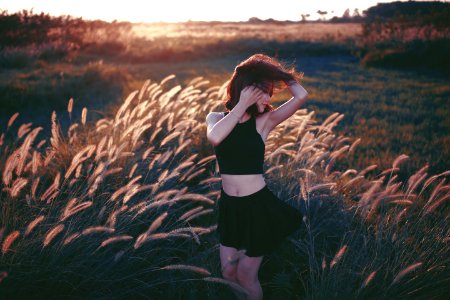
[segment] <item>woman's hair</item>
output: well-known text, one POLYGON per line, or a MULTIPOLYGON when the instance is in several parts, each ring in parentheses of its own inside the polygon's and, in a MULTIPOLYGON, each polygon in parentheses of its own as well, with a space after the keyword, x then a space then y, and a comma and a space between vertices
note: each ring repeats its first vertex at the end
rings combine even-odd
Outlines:
MULTIPOLYGON (((225 102, 225 106, 228 110, 232 110, 239 101, 241 91, 248 86, 254 85, 269 93, 272 97, 274 90, 280 90, 286 86, 288 82, 299 80, 302 76, 302 74, 298 73, 292 68, 289 69, 281 64, 278 60, 263 54, 255 54, 237 65, 227 87, 227 98, 225 102)), ((247 110, 250 115, 255 116, 259 114, 256 104, 252 104, 247 110)), ((273 107, 269 103, 264 112, 273 110, 273 107)))

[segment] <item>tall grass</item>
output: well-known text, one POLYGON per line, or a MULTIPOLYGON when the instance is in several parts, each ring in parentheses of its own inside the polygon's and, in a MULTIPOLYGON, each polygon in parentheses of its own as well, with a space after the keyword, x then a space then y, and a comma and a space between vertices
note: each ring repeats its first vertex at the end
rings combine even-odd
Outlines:
MULTIPOLYGON (((188 299, 208 298, 233 299, 229 287, 241 288, 221 278, 217 237, 215 233, 220 179, 211 146, 206 141, 205 115, 210 111, 222 111, 225 85, 208 87, 208 82, 200 77, 193 79, 184 87, 172 84, 174 76, 169 76, 159 83, 146 81, 141 89, 130 94, 112 116, 91 123, 88 110, 84 108, 79 122, 72 123, 67 132, 62 132, 56 113, 52 114, 51 137, 41 137, 41 127, 33 128, 32 124, 17 125, 13 114, 7 128, 0 135, 0 163, 2 174, 0 240, 2 252, 0 259, 0 294, 2 298, 37 297, 188 299), (5 141, 5 134, 16 138, 5 141)), ((359 141, 333 133, 343 116, 338 113, 332 114, 320 125, 314 118, 314 113, 303 109, 274 129, 266 142, 266 159, 265 172, 269 186, 282 199, 302 211, 304 226, 264 262, 261 272, 261 282, 267 298, 274 299, 281 297, 316 299, 327 298, 397 298, 408 296, 423 298, 438 298, 445 294, 448 280, 448 210, 449 186, 446 182, 449 172, 429 176, 426 166, 411 176, 407 182, 399 182, 396 175, 407 156, 399 156, 390 169, 381 171, 373 178, 374 166, 361 170, 340 168, 339 162, 353 155, 359 141)), ((73 115, 71 99, 67 114, 73 115)))

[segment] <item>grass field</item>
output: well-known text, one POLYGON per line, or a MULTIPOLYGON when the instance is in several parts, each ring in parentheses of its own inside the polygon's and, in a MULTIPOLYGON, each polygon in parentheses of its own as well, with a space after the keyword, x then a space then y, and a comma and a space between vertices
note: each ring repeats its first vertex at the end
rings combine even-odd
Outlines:
MULTIPOLYGON (((360 65, 357 46, 360 24, 296 24, 276 23, 204 23, 137 25, 119 39, 104 33, 88 32, 84 47, 61 55, 53 48, 16 48, 2 51, 0 78, 0 167, 2 179, 0 226, 0 299, 11 299, 19 297, 56 298, 61 297, 127 299, 131 298, 160 299, 233 299, 230 287, 240 288, 221 278, 216 227, 220 183, 212 147, 206 140, 205 118, 208 111, 223 111, 224 85, 235 65, 250 54, 260 51, 292 64, 305 74, 302 84, 311 93, 308 103, 291 118, 276 128, 267 139, 265 173, 269 187, 282 199, 303 212, 303 227, 262 262, 260 280, 267 299, 443 299, 449 292, 448 220, 450 123, 448 98, 450 93, 448 78, 432 71, 419 69, 407 70, 371 68, 360 65)), ((274 98, 277 105, 288 98, 283 92, 274 98)))
MULTIPOLYGON (((221 278, 216 230, 219 181, 211 146, 206 141, 204 119, 207 112, 219 108, 225 91, 218 86, 207 88, 200 77, 185 86, 174 85, 170 77, 160 83, 148 82, 128 97, 111 115, 94 122, 86 121, 90 111, 83 112, 80 121, 72 123, 68 132, 62 132, 54 115, 51 137, 42 139, 39 129, 11 121, 9 131, 19 129, 19 135, 14 142, 2 144, 0 162, 3 186, 1 197, 1 296, 6 299, 25 297, 51 298, 60 295, 79 298, 134 298, 169 299, 181 297, 189 299, 207 298, 232 299, 230 287, 240 288, 221 278)), ((402 181, 397 176, 406 158, 399 155, 386 170, 342 168, 342 163, 355 152, 358 142, 335 133, 340 117, 338 112, 320 123, 306 110, 300 110, 288 121, 277 127, 266 143, 266 176, 270 187, 282 199, 302 211, 304 226, 262 263, 261 282, 267 299, 292 298, 397 298, 409 296, 439 299, 448 292, 448 206, 445 201, 449 198, 448 172, 430 176, 424 167, 402 181)), ((67 113, 73 113, 70 104, 67 113)))

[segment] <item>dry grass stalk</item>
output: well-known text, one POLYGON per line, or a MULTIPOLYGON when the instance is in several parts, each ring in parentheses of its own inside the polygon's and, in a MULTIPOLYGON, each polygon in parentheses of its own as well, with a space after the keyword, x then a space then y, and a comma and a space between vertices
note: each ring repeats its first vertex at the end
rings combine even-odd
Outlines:
POLYGON ((159 268, 162 270, 186 270, 194 272, 200 274, 200 275, 209 276, 212 274, 208 271, 206 269, 195 266, 189 265, 177 264, 175 265, 170 265, 163 267, 159 268))
POLYGON ((81 121, 82 125, 85 126, 86 122, 87 112, 87 108, 85 107, 84 106, 82 110, 81 121))
POLYGON ((95 233, 114 233, 116 229, 104 226, 93 226, 85 229, 81 232, 81 235, 87 235, 95 233))
POLYGON ((26 186, 28 182, 28 179, 27 179, 20 177, 15 180, 10 189, 8 187, 8 190, 10 194, 11 197, 17 197, 22 189, 22 188, 26 186))
POLYGON ((102 248, 113 243, 119 242, 121 241, 125 241, 132 240, 133 238, 132 236, 128 235, 119 235, 121 236, 117 236, 109 238, 108 238, 102 242, 99 248, 102 248))
POLYGON ((73 157, 71 165, 66 172, 65 177, 66 179, 70 177, 70 176, 73 172, 79 165, 90 157, 94 152, 97 146, 93 145, 88 145, 76 154, 73 157))
POLYGON ((380 175, 380 176, 382 175, 391 174, 392 176, 392 173, 397 172, 401 169, 398 168, 391 168, 387 169, 381 172, 380 175))
POLYGON ((16 150, 7 158, 2 175, 4 185, 8 185, 12 182, 13 172, 15 169, 16 176, 20 176, 24 168, 29 151, 32 143, 36 137, 40 130, 42 130, 42 127, 38 127, 31 132, 26 138, 20 148, 16 150))
POLYGON ((322 184, 318 184, 310 188, 309 192, 311 193, 318 190, 325 189, 330 190, 336 187, 336 183, 324 183, 322 184))
POLYGON ((114 211, 113 211, 108 218, 107 223, 110 226, 108 227, 114 228, 116 224, 118 215, 121 213, 125 212, 128 208, 128 207, 129 206, 125 205, 114 211))
POLYGON ((45 158, 44 162, 44 166, 48 166, 49 164, 54 158, 56 154, 57 153, 53 150, 49 152, 45 158))
POLYGON ((345 171, 341 176, 342 177, 344 177, 350 174, 357 174, 357 170, 353 169, 349 169, 345 171))
POLYGON ((441 189, 444 184, 446 180, 446 178, 443 178, 436 186, 433 190, 427 202, 424 206, 424 207, 428 207, 432 202, 441 190, 441 189))
POLYGON ((59 188, 60 180, 60 174, 59 171, 55 177, 53 184, 49 186, 47 190, 41 195, 40 200, 43 201, 47 200, 49 201, 53 198, 54 198, 55 193, 59 193, 58 188, 59 188), (53 197, 50 197, 51 196, 53 197))
POLYGON ((39 223, 41 223, 45 218, 46 217, 42 215, 37 217, 34 220, 29 223, 25 231, 24 236, 25 237, 29 235, 39 223))
POLYGON ((134 173, 136 170, 138 166, 138 165, 136 162, 132 167, 128 175, 128 178, 132 178, 134 174, 134 173))
POLYGON ((425 210, 424 214, 428 214, 432 212, 440 205, 445 201, 449 199, 450 199, 450 193, 447 194, 437 200, 425 210))
POLYGON ((333 268, 341 259, 345 253, 347 249, 347 245, 344 245, 336 254, 330 263, 330 268, 333 268))
POLYGON ((0 285, 2 281, 7 277, 8 277, 8 272, 4 271, 0 272, 0 285))
POLYGON ((45 138, 44 140, 41 140, 36 147, 38 149, 42 147, 46 142, 45 138))
POLYGON ((149 235, 156 231, 161 225, 164 219, 167 217, 168 213, 166 212, 164 212, 153 221, 151 225, 147 231, 147 235, 148 233, 149 235))
POLYGON ((402 205, 406 205, 408 206, 413 204, 413 202, 409 200, 405 199, 401 200, 395 200, 388 202, 390 203, 402 205))
POLYGON ((103 136, 103 137, 97 145, 96 149, 96 153, 95 160, 98 161, 99 161, 99 159, 102 155, 104 146, 105 146, 107 140, 107 136, 103 136))
POLYGON ((217 183, 222 181, 223 180, 219 177, 210 177, 212 178, 208 178, 203 180, 198 183, 201 185, 205 185, 217 183))
POLYGON ((123 114, 126 110, 131 102, 135 97, 138 92, 137 90, 129 94, 125 101, 124 102, 120 107, 117 112, 115 117, 115 121, 114 124, 116 124, 116 125, 120 123, 120 120, 123 114))
POLYGON ((79 204, 75 206, 74 205, 77 199, 75 198, 71 200, 70 200, 64 211, 64 212, 60 220, 61 221, 63 221, 77 213, 93 205, 93 202, 91 201, 87 201, 79 204))
POLYGON ((373 165, 366 167, 366 168, 359 172, 358 176, 364 176, 369 172, 376 169, 379 166, 375 165, 373 165))
POLYGON ((156 147, 152 146, 150 147, 146 150, 144 152, 142 156, 142 160, 145 160, 155 148, 156 147))
POLYGON ((334 151, 330 154, 330 157, 336 159, 340 156, 346 151, 348 150, 349 146, 347 145, 345 146, 344 146, 338 150, 334 151))
POLYGON ((191 221, 193 219, 206 214, 211 213, 215 210, 212 209, 208 209, 204 210, 195 214, 194 214, 186 219, 186 222, 191 221))
POLYGON ((354 153, 354 152, 356 148, 360 143, 361 142, 361 138, 359 138, 355 140, 350 147, 350 148, 348 153, 350 154, 354 153))
POLYGON ((136 239, 135 245, 134 243, 134 249, 138 249, 139 248, 146 242, 150 240, 165 239, 171 236, 171 235, 167 233, 163 233, 149 234, 146 232, 142 234, 136 239))
POLYGON ((408 183, 409 186, 406 192, 406 194, 409 194, 414 191, 421 182, 427 177, 427 173, 425 173, 419 176, 414 177, 414 179, 413 180, 409 180, 408 183))
POLYGON ((21 138, 31 130, 32 123, 31 122, 29 123, 23 124, 19 127, 18 132, 17 134, 19 139, 21 138))
POLYGON ((48 246, 51 242, 59 233, 63 231, 64 227, 65 227, 64 224, 58 224, 50 230, 48 232, 45 238, 43 243, 43 247, 44 247, 48 246))
POLYGON ((188 182, 192 180, 194 178, 206 171, 206 169, 204 168, 202 168, 200 169, 186 177, 186 174, 189 174, 189 172, 186 173, 181 180, 183 181, 187 181, 188 182))
POLYGON ((306 184, 303 178, 301 178, 299 179, 301 195, 304 201, 307 201, 308 197, 308 194, 306 184))
POLYGON ((326 257, 323 257, 321 266, 322 268, 323 271, 327 266, 327 262, 325 258, 326 257))
POLYGON ((368 285, 374 278, 377 272, 375 271, 371 273, 370 273, 364 281, 361 287, 361 289, 362 289, 368 286, 368 285))
POLYGON ((32 164, 32 174, 36 174, 39 168, 42 164, 41 156, 37 151, 33 151, 32 164))
POLYGON ((70 119, 71 118, 71 114, 73 109, 73 102, 74 102, 73 98, 70 98, 68 103, 67 110, 69 114, 70 119))
POLYGON ((162 128, 160 127, 158 127, 152 134, 149 140, 149 143, 152 143, 155 139, 159 132, 161 132, 162 128))
POLYGON ((405 276, 409 273, 420 267, 422 264, 422 262, 418 262, 418 263, 413 264, 404 269, 397 274, 392 282, 392 284, 394 284, 398 282, 405 276))
POLYGON ((190 200, 193 201, 205 202, 212 205, 214 204, 214 201, 213 201, 205 196, 204 196, 200 194, 196 194, 188 193, 189 194, 185 194, 177 196, 171 199, 170 201, 190 200))
POLYGON ((53 148, 55 150, 59 148, 59 144, 61 139, 60 132, 60 128, 58 124, 57 123, 57 119, 56 112, 54 111, 52 112, 51 123, 52 123, 51 130, 51 136, 50 141, 51 145, 53 148))
POLYGON ((279 165, 276 165, 269 168, 266 172, 268 174, 281 169, 285 166, 282 164, 279 165))
POLYGON ((10 118, 8 122, 7 129, 9 129, 12 125, 19 115, 19 112, 17 112, 13 114, 10 118))
POLYGON ((173 150, 167 150, 161 157, 159 162, 158 160, 158 164, 161 166, 165 164, 172 155, 173 154, 173 150))
POLYGON ((182 133, 178 131, 177 131, 175 132, 174 132, 168 135, 161 141, 160 145, 161 147, 165 145, 165 144, 169 142, 180 135, 182 133))
POLYGON ((154 196, 154 200, 155 202, 163 200, 167 200, 170 196, 177 194, 179 191, 180 190, 172 189, 170 190, 162 191, 158 193, 158 194, 154 196))
POLYGON ((245 289, 240 285, 232 281, 216 277, 206 277, 201 279, 208 282, 218 283, 226 285, 230 287, 236 291, 240 293, 242 293, 246 295, 249 295, 248 291, 245 289))
POLYGON ((178 221, 182 221, 182 220, 186 219, 192 215, 204 209, 204 207, 202 206, 198 207, 196 207, 188 211, 178 218, 178 221))
POLYGON ((112 169, 107 170, 104 174, 104 177, 118 173, 119 173, 124 169, 121 167, 117 167, 112 169))
POLYGON ((147 186, 143 187, 138 184, 132 184, 126 192, 123 198, 123 204, 127 204, 132 198, 135 195, 141 191, 141 189, 142 187, 142 190, 151 189, 147 186))
POLYGON ((65 246, 70 243, 76 239, 81 236, 79 232, 75 232, 77 233, 74 233, 69 236, 64 240, 63 245, 65 246))
POLYGON ((36 191, 40 181, 40 177, 38 177, 33 181, 31 189, 31 196, 34 201, 36 198, 36 191))
POLYGON ((364 208, 372 199, 373 194, 380 188, 383 182, 384 178, 384 176, 382 179, 373 181, 372 180, 370 188, 365 192, 358 203, 358 206, 364 208))
POLYGON ((134 183, 142 178, 142 175, 139 175, 132 179, 124 186, 120 188, 113 193, 110 199, 113 201, 117 200, 118 197, 122 194, 126 193, 134 184, 134 183))
POLYGON ((16 230, 16 231, 11 232, 4 240, 2 246, 2 253, 4 254, 8 252, 10 250, 11 246, 16 239, 20 236, 20 232, 16 230))

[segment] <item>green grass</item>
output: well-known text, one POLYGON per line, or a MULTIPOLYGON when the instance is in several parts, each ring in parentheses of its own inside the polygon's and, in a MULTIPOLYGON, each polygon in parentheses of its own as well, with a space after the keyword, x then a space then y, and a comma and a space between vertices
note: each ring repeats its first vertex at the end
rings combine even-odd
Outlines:
MULTIPOLYGON (((32 132, 0 145, 0 167, 2 171, 0 234, 1 251, 0 262, 0 297, 7 299, 20 297, 55 298, 102 298, 119 299, 138 298, 233 299, 226 282, 212 282, 221 278, 217 236, 215 230, 220 183, 216 172, 212 146, 206 140, 205 115, 215 107, 220 109, 222 95, 218 86, 210 87, 198 78, 178 88, 174 79, 163 84, 148 82, 103 119, 95 123, 88 111, 88 123, 74 121, 71 131, 61 131, 57 122, 52 123, 52 139, 39 134, 35 140, 32 132), (189 220, 181 216, 193 209, 200 209, 205 213, 189 220), (125 239, 101 246, 109 238, 118 236, 125 239), (27 234, 31 222, 40 216, 42 220, 27 234), (149 239, 151 234, 172 234, 162 239, 149 239), (49 236, 53 228, 62 228, 51 240, 49 236), (39 148, 37 144, 43 137, 48 141, 39 148), (99 226, 96 233, 85 231, 99 226), (8 243, 17 232, 17 238, 8 243)), ((260 280, 267 299, 292 298, 315 299, 348 298, 378 299, 382 298, 397 299, 407 297, 441 299, 448 291, 448 204, 448 173, 429 175, 427 167, 417 171, 404 181, 396 177, 398 170, 375 170, 373 176, 351 164, 353 138, 349 140, 335 132, 340 126, 335 114, 323 122, 315 119, 310 111, 301 110, 280 126, 276 127, 266 142, 265 176, 269 186, 279 198, 300 210, 304 216, 302 228, 263 261, 260 280), (373 281, 365 282, 374 271, 373 281), (355 169, 347 171, 345 164, 355 169)), ((18 121, 5 131, 10 135, 21 125, 18 121)), ((405 162, 389 162, 403 169, 405 162)))

